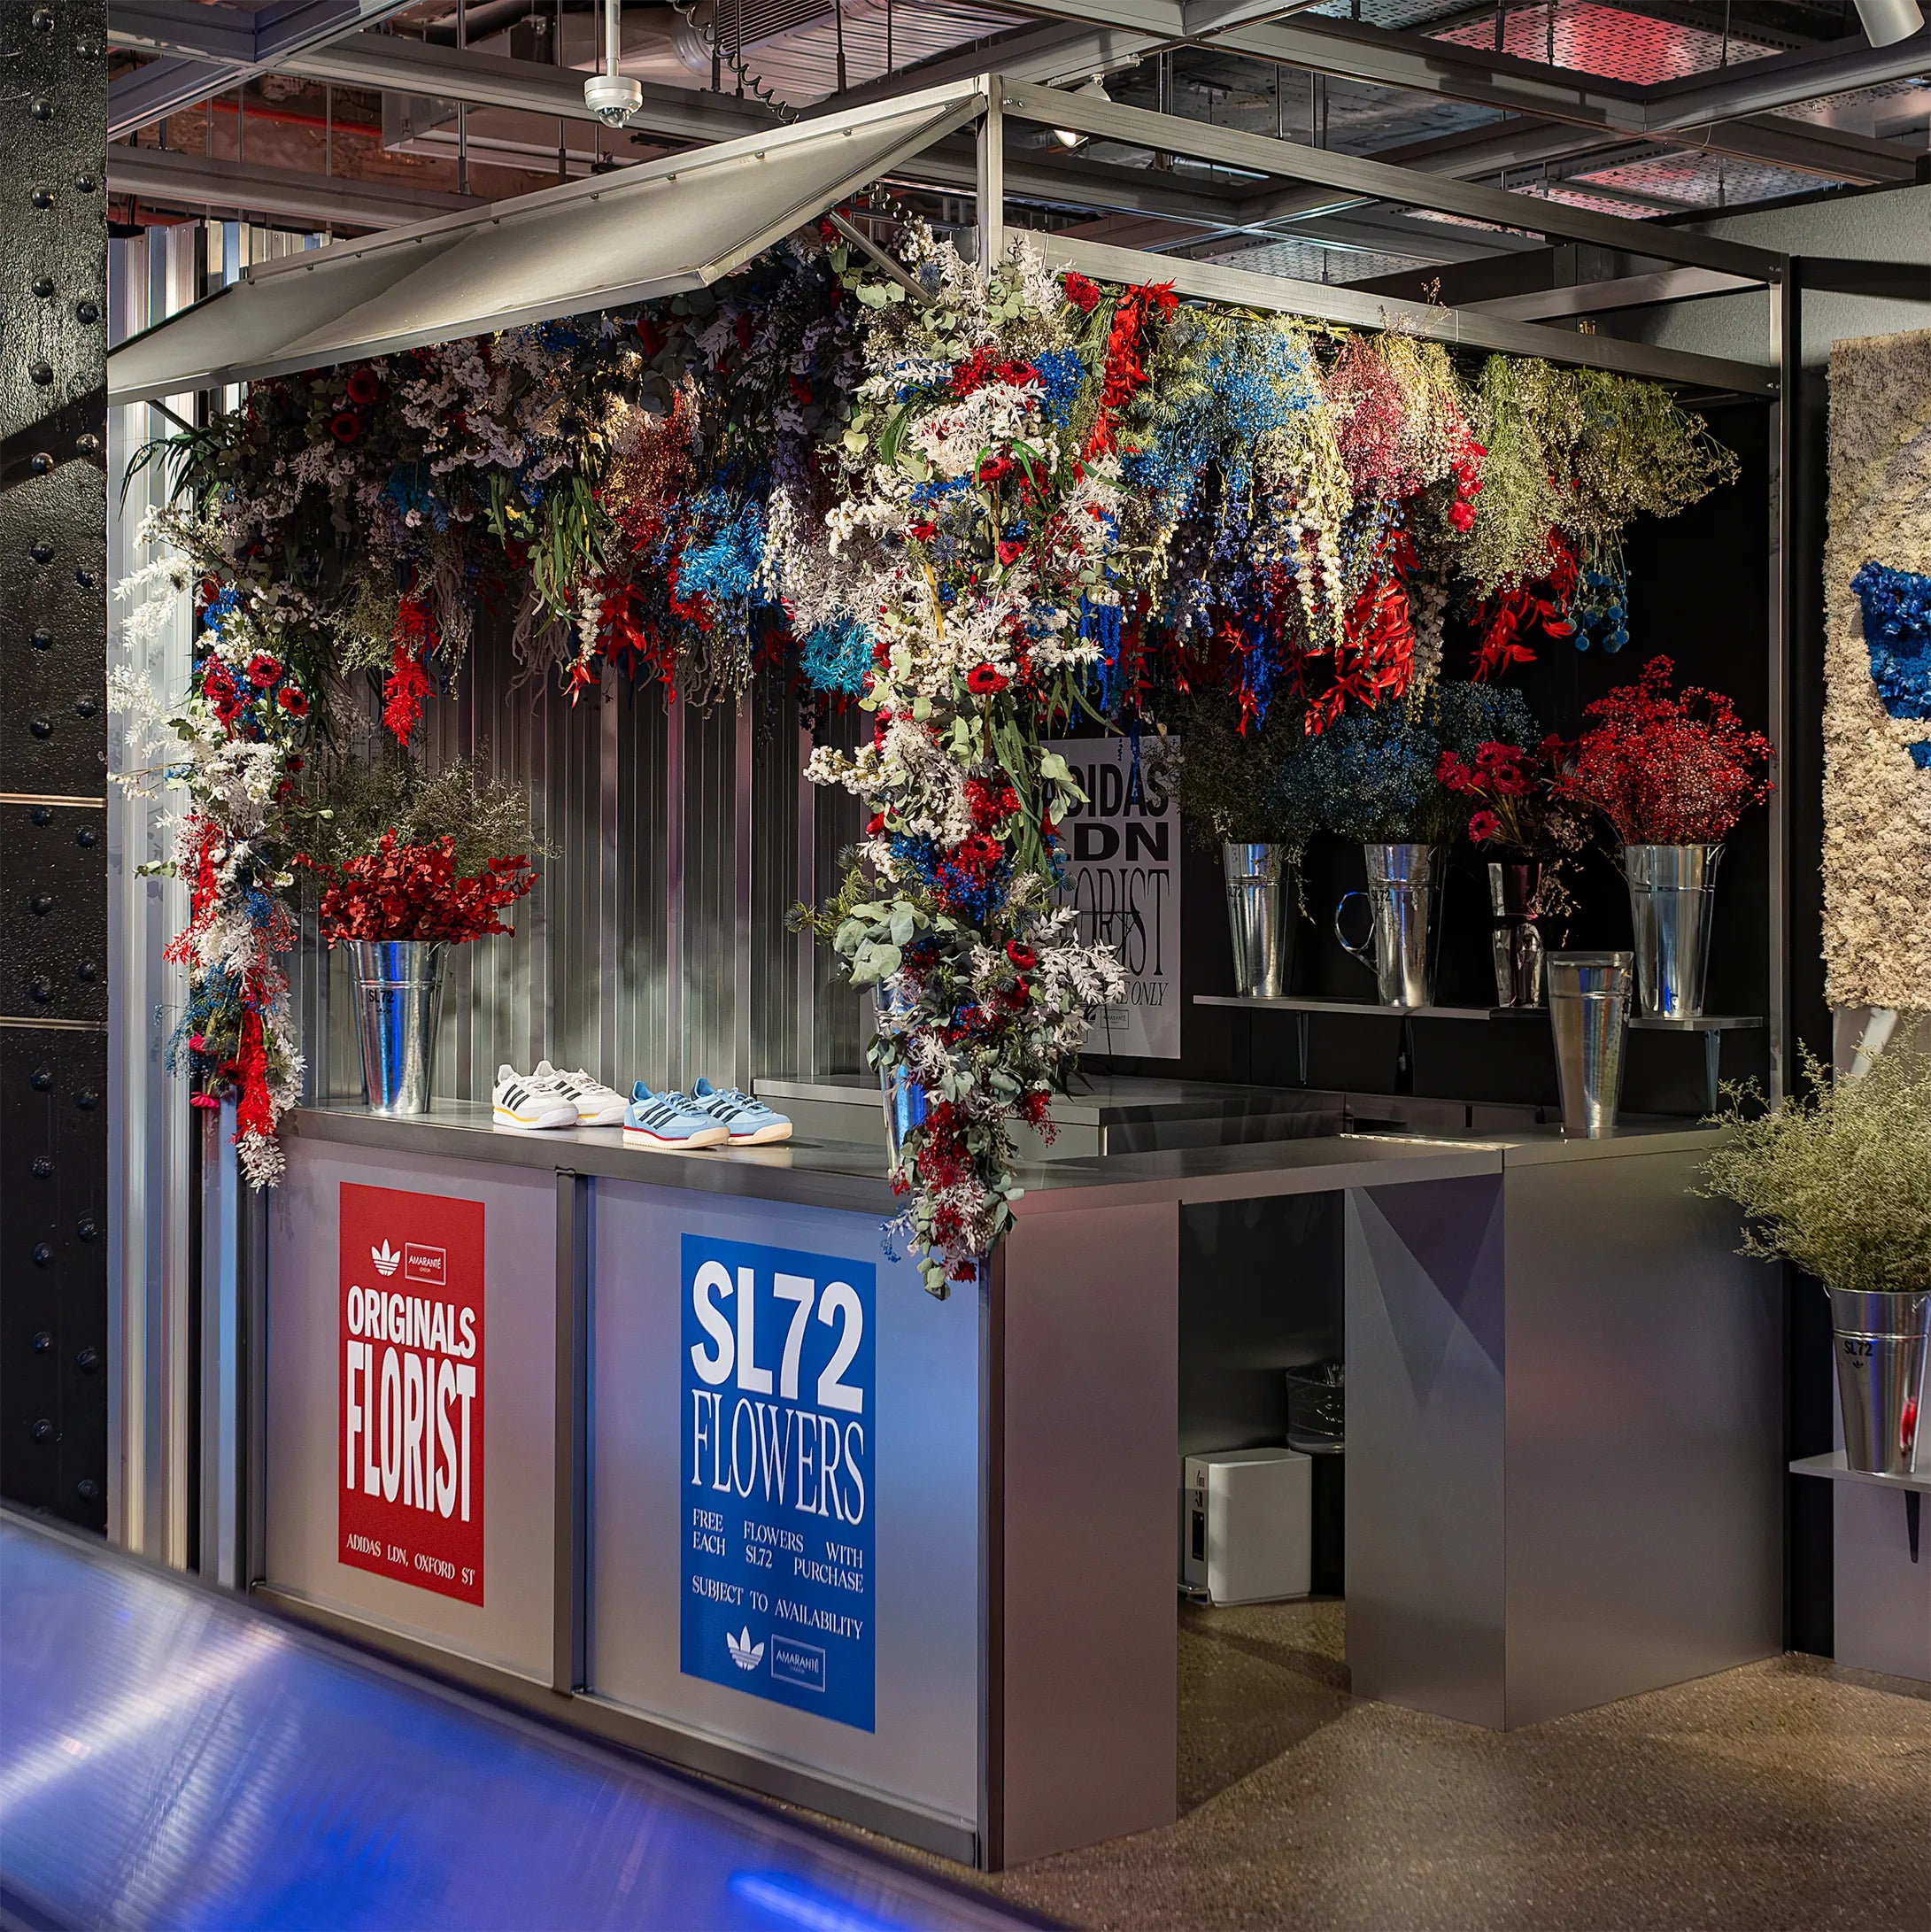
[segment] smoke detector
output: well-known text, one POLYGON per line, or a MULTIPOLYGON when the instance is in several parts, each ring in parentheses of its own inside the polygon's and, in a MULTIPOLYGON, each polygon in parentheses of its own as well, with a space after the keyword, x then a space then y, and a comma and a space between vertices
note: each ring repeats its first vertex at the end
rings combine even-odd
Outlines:
POLYGON ((614 130, 622 128, 642 103, 641 82, 620 72, 622 43, 621 0, 604 0, 605 49, 604 71, 588 77, 583 85, 586 105, 605 126, 614 130))

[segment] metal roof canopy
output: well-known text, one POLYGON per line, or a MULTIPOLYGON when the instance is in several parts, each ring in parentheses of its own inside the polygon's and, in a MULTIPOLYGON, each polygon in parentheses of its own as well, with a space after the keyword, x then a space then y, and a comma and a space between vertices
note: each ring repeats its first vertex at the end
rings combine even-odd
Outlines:
POLYGON ((109 357, 109 402, 119 405, 312 368, 669 294, 713 282, 982 112, 987 97, 971 82, 918 93, 791 128, 771 130, 253 268, 235 283, 118 347, 109 357))
MULTIPOLYGON (((981 247, 1003 238, 1005 116, 1421 209, 1714 270, 1744 286, 1778 284, 1783 258, 1730 242, 1563 205, 985 74, 450 216, 246 272, 240 282, 119 347, 109 358, 110 401, 120 404, 283 374, 664 295, 712 282, 851 194, 908 163, 969 120, 977 120, 981 247)), ((1357 327, 1411 328, 1439 340, 1748 394, 1776 394, 1774 365, 1716 358, 1079 241, 1039 236, 1051 259, 1120 282, 1170 282, 1184 294, 1357 327)))

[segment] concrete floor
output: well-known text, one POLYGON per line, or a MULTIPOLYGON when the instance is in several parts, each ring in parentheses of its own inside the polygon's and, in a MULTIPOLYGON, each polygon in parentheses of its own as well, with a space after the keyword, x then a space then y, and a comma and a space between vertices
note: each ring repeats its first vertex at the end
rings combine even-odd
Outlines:
POLYGON ((1790 1656, 1507 1735, 1348 1697, 1340 1603, 1181 1611, 1181 1817, 1170 1827, 981 1881, 1003 1896, 1075 1927, 1099 1928, 1289 1927, 1311 1932, 1408 1932, 1423 1928, 1723 1928, 1922 1932, 1931 1926, 1931 1689, 1790 1656))

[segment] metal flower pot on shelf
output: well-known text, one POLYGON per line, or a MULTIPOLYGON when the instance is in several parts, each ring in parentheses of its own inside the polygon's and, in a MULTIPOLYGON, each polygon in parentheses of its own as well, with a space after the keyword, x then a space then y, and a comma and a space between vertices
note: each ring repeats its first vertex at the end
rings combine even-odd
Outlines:
POLYGON ((1533 1007, 1541 1003, 1543 944, 1538 923, 1543 873, 1541 861, 1526 857, 1487 862, 1487 869, 1492 922, 1491 941, 1498 1008, 1533 1007))
POLYGON ((1624 871, 1630 895, 1639 986, 1643 1014, 1651 1016, 1689 1019, 1702 1015, 1713 921, 1715 877, 1724 847, 1717 843, 1678 845, 1626 845, 1623 850, 1624 871))
POLYGON ((1292 957, 1291 911, 1286 899, 1283 848, 1275 844, 1224 842, 1223 849, 1227 907, 1236 992, 1246 997, 1279 997, 1286 992, 1292 957))
POLYGON ((1379 1004, 1394 1009, 1430 1006, 1433 1001, 1435 966, 1439 948, 1441 892, 1447 863, 1441 848, 1425 843, 1364 843, 1367 891, 1346 893, 1337 904, 1332 925, 1337 940, 1348 953, 1375 970, 1379 1004), (1342 926, 1345 908, 1355 899, 1365 899, 1371 911, 1370 931, 1360 941, 1349 940, 1342 926))
POLYGON ((1928 1355, 1931 1351, 1931 1292, 1871 1292, 1832 1288, 1830 1294, 1845 1459, 1849 1469, 1868 1474, 1904 1475, 1915 1473, 1928 1355))
POLYGON ((417 1117, 429 1111, 448 945, 444 941, 386 940, 348 942, 356 988, 358 1026, 366 1105, 372 1113, 391 1117, 417 1117))
MULTIPOLYGON (((878 1069, 889 1161, 894 1174, 901 1167, 904 1143, 913 1130, 925 1121, 928 1105, 927 1088, 902 1068, 882 1065, 878 1069)), ((896 1009, 896 1002, 884 985, 876 987, 876 1007, 882 1022, 896 1009)))
POLYGON ((1546 955, 1549 1001, 1565 1135, 1597 1139, 1613 1131, 1618 1109, 1633 972, 1633 955, 1627 951, 1554 953, 1546 955))

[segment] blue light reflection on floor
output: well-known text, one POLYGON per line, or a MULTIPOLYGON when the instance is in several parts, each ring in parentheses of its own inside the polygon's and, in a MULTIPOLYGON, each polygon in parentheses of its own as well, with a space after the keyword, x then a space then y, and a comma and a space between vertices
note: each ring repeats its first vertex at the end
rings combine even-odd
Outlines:
POLYGON ((349 1651, 155 1572, 0 1516, 0 1882, 14 1900, 59 1925, 238 1928, 714 1928, 724 1932, 974 1932, 1031 1922, 745 1804, 367 1664, 349 1651))

